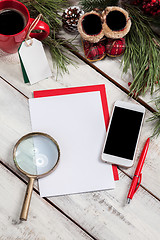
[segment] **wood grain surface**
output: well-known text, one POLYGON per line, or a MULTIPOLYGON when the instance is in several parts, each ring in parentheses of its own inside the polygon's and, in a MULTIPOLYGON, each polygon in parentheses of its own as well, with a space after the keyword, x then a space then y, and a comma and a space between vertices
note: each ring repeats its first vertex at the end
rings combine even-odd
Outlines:
MULTIPOLYGON (((0 57, 0 164, 0 239, 4 240, 17 239, 27 240, 32 239, 38 240, 59 239, 85 239, 114 240, 123 239, 130 240, 141 239, 158 240, 160 235, 160 230, 159 226, 160 218, 160 193, 159 189, 160 183, 160 148, 159 150, 160 137, 151 139, 149 149, 142 173, 142 184, 129 205, 126 204, 126 199, 129 187, 142 149, 146 139, 152 135, 153 131, 154 123, 146 121, 152 116, 152 110, 155 109, 154 103, 150 101, 153 97, 148 93, 136 101, 128 97, 128 83, 132 78, 131 73, 122 76, 122 69, 120 65, 120 58, 113 59, 107 58, 96 63, 92 64, 85 59, 80 42, 79 35, 76 40, 79 44, 79 52, 72 54, 74 65, 68 65, 69 73, 57 76, 55 65, 52 61, 49 51, 45 49, 53 74, 53 76, 36 84, 32 85, 24 83, 20 65, 19 59, 17 54, 0 57), (28 99, 32 98, 32 94, 34 90, 72 87, 99 84, 103 83, 106 87, 109 110, 111 111, 113 105, 116 100, 121 100, 140 103, 146 106, 146 114, 139 143, 134 166, 129 169, 119 168, 119 172, 120 180, 116 182, 116 188, 113 190, 78 194, 47 198, 40 198, 38 190, 38 186, 36 182, 34 188, 29 214, 27 222, 20 222, 19 217, 27 182, 27 178, 20 173, 13 164, 13 148, 18 139, 31 131, 31 126, 29 112, 28 99)), ((69 35, 63 33, 67 39, 69 35)), ((71 4, 75 4, 74 0, 71 4)))

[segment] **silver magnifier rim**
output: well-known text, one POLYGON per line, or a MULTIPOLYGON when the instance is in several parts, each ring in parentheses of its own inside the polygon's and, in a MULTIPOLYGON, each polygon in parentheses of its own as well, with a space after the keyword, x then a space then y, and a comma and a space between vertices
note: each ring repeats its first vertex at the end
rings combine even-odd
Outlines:
POLYGON ((30 178, 40 178, 46 176, 52 172, 56 168, 59 163, 60 155, 60 150, 59 146, 57 142, 54 138, 49 135, 45 133, 39 132, 32 132, 30 133, 29 133, 20 138, 15 145, 13 151, 13 160, 18 170, 30 178), (52 168, 48 171, 45 173, 38 175, 33 175, 28 173, 19 167, 19 166, 16 160, 16 156, 17 148, 22 141, 32 136, 37 136, 35 135, 40 135, 48 138, 55 143, 56 146, 58 151, 58 158, 56 163, 53 168, 52 168))

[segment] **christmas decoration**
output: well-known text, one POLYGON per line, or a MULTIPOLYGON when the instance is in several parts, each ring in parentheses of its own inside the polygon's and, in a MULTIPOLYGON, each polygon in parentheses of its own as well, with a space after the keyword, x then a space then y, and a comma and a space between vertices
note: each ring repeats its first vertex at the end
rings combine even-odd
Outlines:
POLYGON ((160 1, 158 0, 136 0, 132 2, 132 4, 137 5, 138 5, 142 8, 143 12, 149 15, 155 16, 156 15, 160 14, 160 1))
POLYGON ((123 54, 125 49, 125 39, 121 37, 123 37, 129 32, 131 25, 131 21, 128 15, 128 12, 123 9, 119 7, 108 7, 102 12, 98 9, 87 12, 81 16, 78 22, 78 30, 83 40, 83 45, 84 53, 87 59, 91 61, 95 61, 103 59, 106 54, 113 57, 119 56, 123 54))
POLYGON ((125 43, 125 39, 123 38, 119 38, 121 39, 108 39, 106 45, 106 53, 108 56, 115 57, 122 55, 124 52, 126 47, 125 43))
POLYGON ((105 38, 103 39, 97 43, 90 43, 89 41, 83 40, 82 41, 85 56, 89 61, 93 62, 95 61, 102 60, 106 55, 106 50, 105 46, 106 44, 106 40, 105 38))
POLYGON ((101 17, 102 17, 101 13, 94 10, 95 11, 92 11, 88 12, 81 16, 78 22, 78 30, 80 34, 83 39, 88 41, 92 43, 96 43, 100 41, 103 38, 104 34, 102 27, 101 17))
POLYGON ((131 26, 131 21, 130 19, 127 11, 120 7, 114 6, 110 7, 106 7, 104 11, 102 12, 102 16, 103 22, 102 26, 104 33, 105 36, 109 38, 113 38, 116 39, 124 37, 129 31, 131 26))
POLYGON ((69 32, 73 33, 77 32, 77 27, 78 21, 80 17, 80 16, 84 14, 84 11, 79 8, 80 7, 74 6, 72 6, 68 8, 63 12, 62 18, 63 28, 69 32))
POLYGON ((157 15, 160 14, 160 1, 158 0, 144 0, 142 3, 142 8, 145 13, 153 15, 157 15))
MULTIPOLYGON (((130 94, 135 96, 135 92, 137 92, 137 98, 139 94, 145 93, 149 88, 152 95, 154 91, 155 87, 155 82, 160 84, 159 80, 160 72, 160 46, 159 48, 160 41, 159 37, 154 33, 150 24, 154 22, 154 18, 149 17, 143 14, 141 7, 133 5, 133 1, 123 0, 125 1, 121 1, 121 6, 128 12, 130 17, 132 21, 132 25, 129 33, 125 37, 126 45, 126 49, 123 56, 122 60, 123 66, 123 72, 126 73, 130 68, 132 71, 133 81, 130 87, 130 94)), ((87 0, 85 2, 81 1, 82 6, 87 10, 91 0, 87 0)), ((106 0, 92 0, 96 4, 100 2, 103 7, 105 2, 106 5, 106 0)), ((142 4, 143 0, 139 0, 138 4, 142 4)), ((98 5, 95 7, 99 7, 98 5)), ((157 20, 157 16, 155 19, 157 20)))
POLYGON ((106 7, 104 11, 102 12, 99 10, 93 10, 89 12, 87 12, 83 15, 80 18, 78 22, 78 30, 81 35, 82 38, 93 43, 99 42, 103 37, 104 35, 109 38, 113 38, 116 39, 124 37, 129 31, 131 26, 131 21, 129 17, 128 12, 122 8, 118 7, 106 7))
POLYGON ((152 29, 156 34, 160 36, 160 1, 158 0, 137 0, 135 1, 131 1, 131 4, 138 6, 142 11, 142 13, 150 17, 149 19, 150 23, 150 25, 152 29))

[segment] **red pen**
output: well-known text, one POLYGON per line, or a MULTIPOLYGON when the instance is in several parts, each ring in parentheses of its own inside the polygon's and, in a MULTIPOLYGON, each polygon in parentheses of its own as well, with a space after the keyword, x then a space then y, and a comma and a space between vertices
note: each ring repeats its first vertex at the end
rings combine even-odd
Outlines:
POLYGON ((144 162, 148 151, 149 146, 150 138, 148 138, 145 144, 141 154, 140 157, 137 167, 135 171, 129 191, 127 198, 127 202, 129 205, 131 198, 132 200, 133 196, 139 187, 141 182, 142 177, 142 173, 141 173, 144 162))

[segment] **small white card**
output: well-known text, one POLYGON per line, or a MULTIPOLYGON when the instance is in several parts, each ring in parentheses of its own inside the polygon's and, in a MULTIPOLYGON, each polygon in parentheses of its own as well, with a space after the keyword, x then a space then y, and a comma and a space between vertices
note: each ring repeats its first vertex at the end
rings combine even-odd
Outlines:
POLYGON ((22 43, 19 49, 19 55, 28 78, 29 82, 32 84, 33 84, 41 80, 43 80, 53 75, 52 74, 48 62, 42 43, 36 39, 32 39, 30 40, 26 40, 28 41, 22 43))

